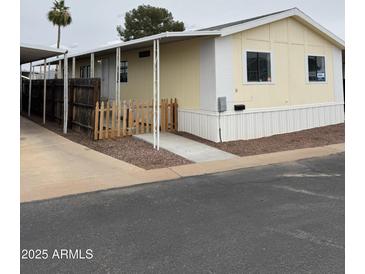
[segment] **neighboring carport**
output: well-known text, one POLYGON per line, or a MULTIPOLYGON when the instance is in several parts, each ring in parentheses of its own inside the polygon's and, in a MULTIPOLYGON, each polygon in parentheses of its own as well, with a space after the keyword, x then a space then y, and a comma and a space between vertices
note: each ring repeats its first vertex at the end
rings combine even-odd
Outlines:
MULTIPOLYGON (((67 60, 67 50, 61 49, 56 49, 51 47, 45 46, 33 45, 29 44, 21 43, 20 48, 20 82, 21 80, 20 86, 22 87, 22 69, 22 65, 28 63, 30 64, 29 81, 29 85, 28 116, 30 116, 31 110, 31 100, 32 78, 34 71, 33 66, 33 62, 38 61, 44 60, 44 82, 43 105, 43 123, 45 123, 46 107, 46 77, 47 58, 55 57, 62 55, 65 60, 67 60)), ((68 102, 68 80, 67 67, 65 67, 64 74, 64 102, 68 102)), ((63 132, 67 133, 68 104, 64 104, 63 123, 63 132)), ((65 66, 67 66, 67 62, 65 62, 65 66)), ((22 101, 22 94, 21 99, 22 101)))

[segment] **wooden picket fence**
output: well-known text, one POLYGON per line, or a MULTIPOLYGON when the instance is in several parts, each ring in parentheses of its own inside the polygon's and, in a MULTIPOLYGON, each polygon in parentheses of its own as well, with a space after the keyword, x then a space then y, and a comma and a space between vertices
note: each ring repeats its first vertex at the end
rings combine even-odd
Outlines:
MULTIPOLYGON (((136 100, 131 100, 127 101, 122 101, 119 107, 115 101, 96 103, 95 111, 94 140, 122 137, 138 134, 149 133, 153 131, 153 101, 143 102, 136 100)), ((176 131, 178 127, 178 105, 176 97, 175 99, 162 99, 160 103, 160 131, 164 132, 169 131, 176 131)))

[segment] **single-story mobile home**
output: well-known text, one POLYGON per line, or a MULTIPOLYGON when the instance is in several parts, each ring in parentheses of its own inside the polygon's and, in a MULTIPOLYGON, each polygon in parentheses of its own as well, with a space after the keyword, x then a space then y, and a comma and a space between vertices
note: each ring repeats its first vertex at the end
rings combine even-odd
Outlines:
POLYGON ((100 48, 68 56, 69 78, 81 78, 96 77, 101 78, 101 100, 122 100, 126 99, 151 100, 153 95, 154 69, 152 56, 155 52, 153 45, 154 41, 158 41, 160 88, 161 98, 177 98, 179 104, 178 117, 178 130, 187 132, 217 142, 221 139, 225 141, 256 138, 344 122, 343 71, 342 53, 345 47, 344 42, 298 9, 295 8, 266 15, 195 31, 164 33, 100 48))

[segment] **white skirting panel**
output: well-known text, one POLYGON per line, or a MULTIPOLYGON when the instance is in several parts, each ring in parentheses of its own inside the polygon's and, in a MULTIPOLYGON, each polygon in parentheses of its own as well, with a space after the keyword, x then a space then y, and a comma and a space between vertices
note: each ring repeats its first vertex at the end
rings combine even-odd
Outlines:
MULTIPOLYGON (((249 110, 238 112, 226 112, 221 114, 222 141, 229 141, 243 139, 245 140, 259 138, 272 135, 291 132, 334 124, 340 123, 344 122, 344 109, 342 103, 324 103, 320 104, 295 106, 287 107, 278 107, 274 108, 249 110)), ((178 130, 190 133, 215 142, 219 142, 219 117, 218 113, 202 111, 180 109, 178 119, 178 130)))

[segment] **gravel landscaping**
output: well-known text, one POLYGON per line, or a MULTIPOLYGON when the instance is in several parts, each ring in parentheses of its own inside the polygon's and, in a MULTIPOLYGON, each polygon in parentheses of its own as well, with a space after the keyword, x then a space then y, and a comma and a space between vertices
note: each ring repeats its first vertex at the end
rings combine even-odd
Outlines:
MULTIPOLYGON (((242 140, 219 143, 209 141, 185 132, 177 132, 176 134, 208 145, 239 156, 247 156, 289 150, 304 148, 321 146, 345 142, 345 128, 344 123, 334 125, 311 129, 290 133, 277 135, 251 140, 242 140)), ((101 140, 95 141, 88 135, 70 129, 67 135, 63 135, 61 125, 57 123, 47 121, 46 128, 70 140, 110 156, 124 161, 145 169, 153 169, 188 164, 192 162, 182 157, 161 148, 157 151, 153 149, 152 145, 144 141, 131 136, 115 139, 101 140)), ((32 120, 41 125, 41 118, 32 116, 32 120)))
POLYGON ((189 138, 239 156, 244 156, 261 154, 289 150, 312 147, 322 146, 339 143, 345 143, 345 128, 344 123, 339 124, 305 130, 291 133, 275 135, 273 136, 250 140, 242 140, 218 143, 209 141, 188 133, 182 132, 177 132, 178 135, 189 138))
MULTIPOLYGON (((192 162, 182 157, 161 148, 157 151, 153 149, 152 145, 144 141, 131 136, 115 139, 101 140, 95 141, 91 139, 89 135, 72 130, 69 130, 65 136, 62 131, 62 126, 57 123, 47 121, 45 127, 50 130, 74 142, 78 143, 87 147, 115 158, 132 164, 145 169, 151 169, 167 167, 188 164, 192 162)), ((41 122, 42 119, 34 116, 31 120, 43 126, 41 122)))

